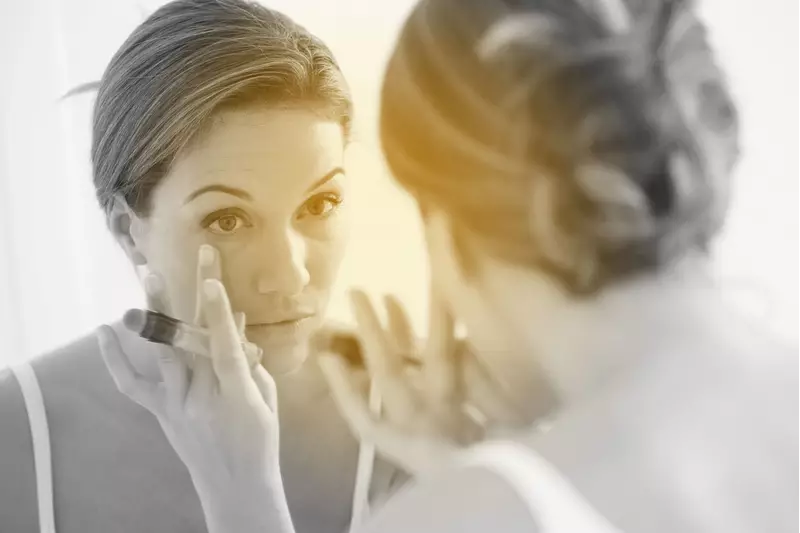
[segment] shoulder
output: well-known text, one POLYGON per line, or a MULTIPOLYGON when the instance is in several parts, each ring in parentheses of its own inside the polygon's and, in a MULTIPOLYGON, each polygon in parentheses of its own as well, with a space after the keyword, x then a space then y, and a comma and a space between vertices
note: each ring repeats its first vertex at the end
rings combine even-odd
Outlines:
MULTIPOLYGON (((30 362, 43 397, 50 435, 53 464, 54 488, 57 499, 67 493, 73 496, 82 493, 75 481, 80 479, 89 484, 93 478, 86 470, 87 461, 109 465, 118 464, 110 456, 130 440, 130 435, 135 434, 138 439, 149 438, 148 446, 142 446, 150 451, 159 444, 157 426, 143 410, 118 392, 103 362, 96 335, 92 332, 48 353, 33 358, 30 362), (91 435, 94 442, 108 442, 110 446, 93 449, 87 445, 87 435, 91 435), (58 457, 69 457, 68 461, 56 461, 58 457)), ((27 410, 20 385, 9 367, 0 370, 0 523, 11 531, 35 531, 37 522, 37 501, 33 447, 27 410)), ((109 476, 108 468, 103 475, 109 476)))
POLYGON ((0 369, 0 480, 9 478, 3 474, 6 470, 16 459, 20 459, 30 455, 30 433, 25 405, 23 400, 21 388, 14 373, 9 368, 0 369))
POLYGON ((376 512, 363 532, 428 531, 471 533, 490 531, 544 533, 559 531, 582 531, 588 533, 610 533, 614 531, 604 519, 586 504, 580 496, 552 469, 529 449, 521 445, 508 442, 493 442, 477 446, 459 459, 457 463, 437 473, 417 479, 376 512))
MULTIPOLYGON (((84 376, 80 383, 85 386, 87 371, 97 373, 98 363, 102 364, 96 337, 92 334, 80 338, 67 345, 48 353, 36 357, 30 361, 47 406, 51 385, 77 381, 77 376, 84 376)), ((15 374, 10 367, 0 369, 0 437, 4 441, 14 435, 29 434, 27 415, 20 385, 15 374)), ((0 449, 5 452, 7 448, 3 445, 0 449)), ((6 453, 0 453, 1 458, 6 453)))
POLYGON ((9 368, 0 370, 0 523, 14 531, 32 531, 37 527, 36 508, 36 490, 34 472, 32 441, 25 407, 20 387, 14 375, 9 368))
POLYGON ((797 350, 735 327, 723 341, 660 353, 587 400, 562 411, 548 432, 530 436, 529 442, 575 484, 592 504, 625 530, 678 531, 725 531, 729 520, 756 526, 754 530, 784 531, 792 513, 796 519, 798 382, 797 350))
MULTIPOLYGON (((96 339, 93 335, 83 337, 69 344, 51 352, 38 356, 29 362, 44 393, 46 388, 46 382, 57 376, 68 376, 76 372, 89 361, 99 357, 99 349, 96 339)), ((27 415, 20 385, 14 373, 10 367, 0 369, 0 426, 3 430, 0 434, 5 438, 11 433, 6 430, 10 425, 14 426, 23 423, 27 429, 27 415)))
POLYGON ((437 531, 443 533, 475 533, 489 531, 502 531, 506 533, 524 532, 531 533, 544 532, 538 526, 525 503, 509 482, 500 473, 485 465, 472 465, 449 469, 434 476, 417 478, 408 484, 374 513, 359 533, 396 533, 412 531, 437 531))
MULTIPOLYGON (((0 523, 15 531, 30 531, 36 529, 36 490, 32 440, 27 411, 19 382, 10 368, 2 368, 0 372, 0 523)), ((53 403, 47 401, 48 383, 58 379, 67 379, 86 363, 84 359, 92 359, 95 354, 99 356, 99 347, 90 335, 50 353, 35 358, 31 363, 45 398, 46 409, 53 403)))
MULTIPOLYGON (((65 398, 63 392, 67 390, 89 393, 99 385, 102 389, 103 381, 113 386, 102 361, 96 336, 92 333, 84 336, 62 347, 34 358, 30 362, 43 396, 49 419, 52 415, 51 410, 56 409, 58 403, 65 399, 69 403, 70 398, 65 398)), ((9 367, 0 369, 0 440, 5 446, 0 446, 0 458, 7 455, 9 447, 5 445, 13 442, 27 450, 30 443, 27 413, 20 385, 15 374, 9 367)))

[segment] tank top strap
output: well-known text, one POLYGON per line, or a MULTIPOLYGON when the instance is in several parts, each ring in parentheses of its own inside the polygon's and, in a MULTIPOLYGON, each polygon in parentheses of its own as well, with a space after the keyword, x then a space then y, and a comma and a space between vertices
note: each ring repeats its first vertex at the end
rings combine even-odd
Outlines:
POLYGON ((50 437, 45 407, 41 390, 33 368, 27 361, 10 367, 20 386, 28 417, 33 446, 38 506, 39 533, 55 533, 51 459, 50 437))

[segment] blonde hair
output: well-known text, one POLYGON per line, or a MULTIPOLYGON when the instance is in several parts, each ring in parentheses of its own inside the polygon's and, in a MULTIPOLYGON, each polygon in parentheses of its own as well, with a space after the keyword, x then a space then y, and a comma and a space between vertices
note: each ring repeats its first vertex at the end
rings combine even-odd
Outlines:
MULTIPOLYGON (((394 176, 423 204, 436 204, 451 216, 462 256, 468 258, 470 245, 509 260, 547 270, 574 292, 590 292, 614 279, 660 268, 691 250, 705 248, 723 220, 728 182, 712 175, 708 163, 710 152, 698 129, 710 131, 714 140, 737 137, 736 112, 712 56, 703 28, 689 2, 678 0, 529 0, 524 2, 472 0, 422 0, 406 22, 388 67, 382 92, 381 133, 385 156, 394 176), (706 63, 702 82, 669 73, 700 58, 706 63), (688 118, 686 108, 701 109, 701 124, 688 118)), ((735 147, 727 156, 735 160, 735 147)))

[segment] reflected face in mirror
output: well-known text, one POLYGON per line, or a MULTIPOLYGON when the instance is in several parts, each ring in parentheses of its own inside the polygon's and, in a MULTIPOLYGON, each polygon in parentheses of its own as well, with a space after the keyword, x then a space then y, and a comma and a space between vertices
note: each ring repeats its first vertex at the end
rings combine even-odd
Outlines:
POLYGON ((248 339, 264 348, 264 365, 272 372, 282 373, 296 369, 306 356, 306 340, 322 320, 343 255, 346 239, 346 190, 343 166, 345 139, 340 125, 311 110, 280 108, 253 107, 221 112, 194 142, 181 153, 166 176, 152 192, 150 216, 141 220, 136 245, 145 258, 149 269, 163 275, 175 317, 193 321, 196 295, 196 275, 199 246, 208 243, 219 251, 222 275, 234 312, 246 313, 248 339))

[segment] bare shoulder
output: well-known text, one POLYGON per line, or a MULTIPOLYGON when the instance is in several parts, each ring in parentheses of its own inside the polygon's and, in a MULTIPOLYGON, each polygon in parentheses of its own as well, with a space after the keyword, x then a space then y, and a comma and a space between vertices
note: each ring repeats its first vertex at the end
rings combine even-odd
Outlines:
MULTIPOLYGON (((118 391, 104 363, 95 334, 90 333, 54 351, 35 358, 31 363, 42 392, 50 435, 52 476, 57 530, 64 532, 107 531, 117 530, 123 524, 146 520, 156 525, 145 529, 156 531, 202 530, 203 516, 187 471, 166 439, 155 417, 118 391)), ((37 501, 33 448, 27 414, 19 385, 10 370, 1 370, 0 375, 0 531, 37 531, 37 501)), ((148 361, 151 354, 144 343, 124 337, 124 332, 115 324, 121 343, 141 361, 148 361)))
POLYGON ((591 400, 563 411, 546 434, 531 437, 534 447, 570 479, 590 502, 624 531, 730 532, 732 522, 743 531, 797 531, 798 443, 798 349, 731 322, 725 336, 709 342, 656 354, 618 381, 593 395, 591 400))
MULTIPOLYGON (((48 353, 38 356, 32 360, 31 364, 46 400, 49 392, 49 385, 55 381, 68 381, 77 376, 82 376, 85 383, 87 371, 95 374, 102 364, 97 339, 93 333, 82 337, 65 346, 48 353)), ((1 368, 0 373, 0 440, 5 444, 7 439, 16 438, 23 434, 29 434, 27 415, 19 383, 10 368, 1 368), (23 427, 24 431, 12 431, 23 427)), ((6 446, 0 446, 0 457, 5 456, 6 446)))
POLYGON ((471 533, 490 531, 541 533, 560 531, 579 531, 587 533, 619 533, 604 517, 595 510, 563 476, 532 448, 517 441, 497 440, 483 442, 467 450, 448 467, 439 472, 416 481, 377 512, 367 531, 386 533, 405 531, 425 531, 471 533))
POLYGON ((506 533, 534 533, 542 531, 523 498, 501 473, 485 465, 467 465, 449 469, 436 475, 411 482, 381 507, 375 510, 372 517, 359 533, 399 533, 403 532, 476 533, 490 531, 502 531, 506 533))
POLYGON ((0 523, 12 531, 33 531, 37 527, 36 508, 36 498, 33 460, 32 443, 27 416, 19 384, 9 368, 0 370, 0 523))
MULTIPOLYGON (((10 368, 0 369, 0 523, 10 531, 31 531, 37 528, 36 507, 36 490, 32 442, 27 412, 19 383, 10 368)), ((31 362, 46 398, 48 383, 54 379, 69 379, 69 376, 99 357, 99 349, 93 336, 87 336, 55 351, 38 357, 31 362)))

